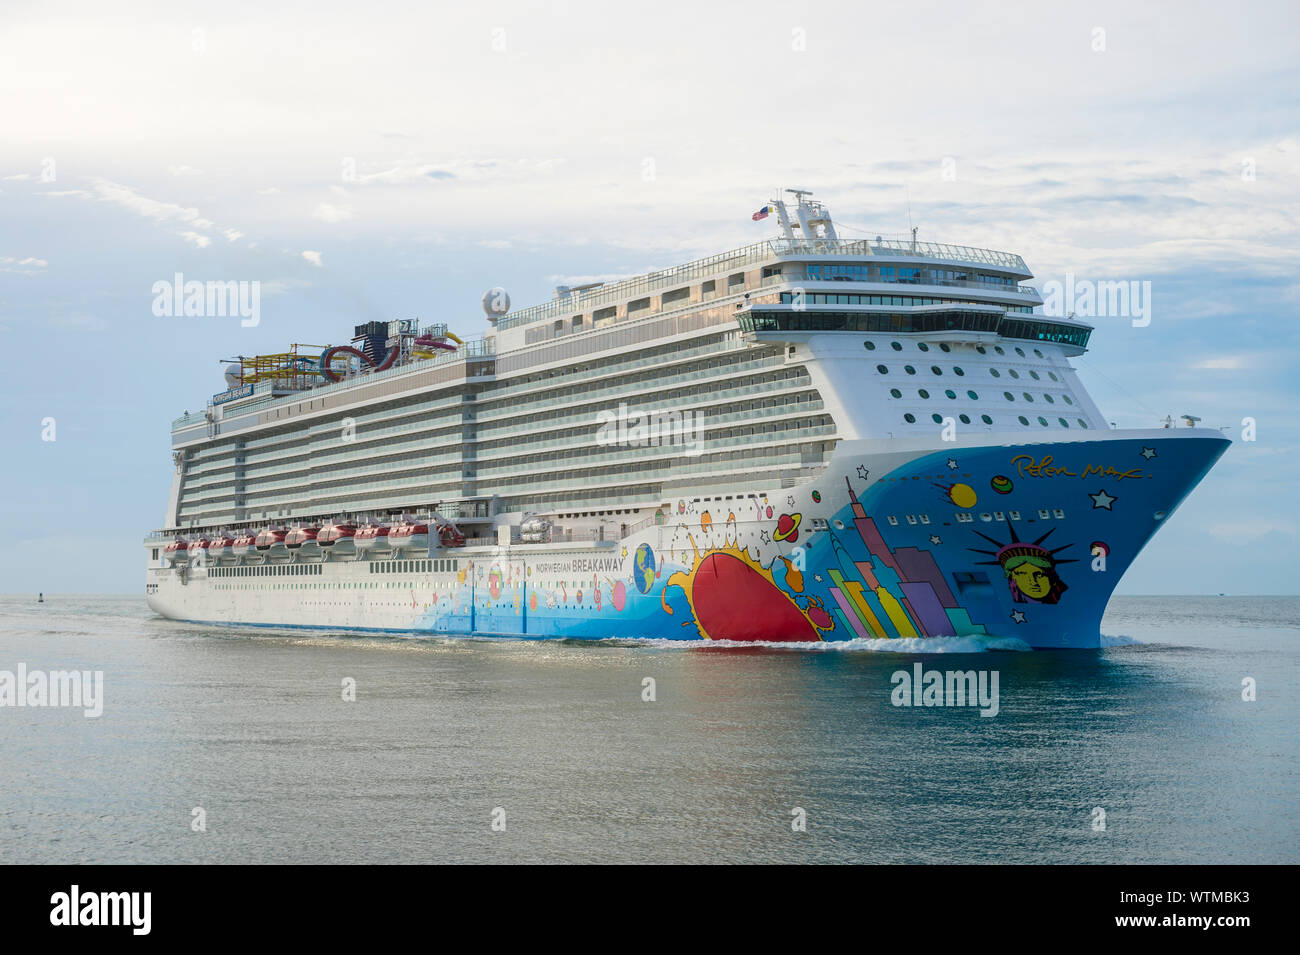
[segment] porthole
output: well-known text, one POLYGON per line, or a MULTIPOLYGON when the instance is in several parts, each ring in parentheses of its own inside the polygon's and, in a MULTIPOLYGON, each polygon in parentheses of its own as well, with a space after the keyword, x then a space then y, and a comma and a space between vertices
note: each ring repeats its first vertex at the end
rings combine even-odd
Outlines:
POLYGON ((978 393, 972 390, 968 390, 966 394, 972 400, 979 400, 978 393))
POLYGON ((904 369, 905 372, 910 375, 915 375, 916 371, 914 367, 907 364, 904 369))
POLYGON ((1076 419, 1081 428, 1087 429, 1089 427, 1085 420, 1080 418, 1081 419, 1076 419))
POLYGON ((1004 397, 1006 401, 1012 402, 1015 400, 1014 396, 1009 392, 1004 392, 1004 397))
POLYGON ((1062 417, 1059 417, 1058 420, 1063 427, 1068 429, 1070 426, 1067 420, 1062 417))
POLYGON ((1041 426, 1048 427, 1048 422, 1045 417, 1039 416, 1037 419, 1041 426))
POLYGON ((1014 369, 1010 369, 1008 373, 1014 379, 1019 379, 1020 377, 1019 373, 1014 369))
POLYGON ((989 415, 985 414, 981 416, 981 420, 986 424, 992 425, 992 419, 989 415))
POLYGON ((982 355, 986 355, 987 353, 986 349, 981 345, 977 345, 976 348, 977 352, 982 355))
POLYGON ((1032 403, 1034 399, 1030 393, 1026 392, 1027 393, 1023 393, 1024 400, 1027 402, 1032 403))
POLYGON ((953 371, 957 376, 964 376, 964 370, 958 366, 954 366, 953 371))
POLYGON ((1019 416, 1018 421, 1024 426, 1028 426, 1029 423, 1027 418, 1024 416, 1019 416))
POLYGON ((931 396, 928 391, 924 389, 918 389, 918 395, 923 399, 927 399, 931 396))
POLYGON ((1040 380, 1040 375, 1035 371, 1031 370, 1029 373, 1033 380, 1040 380))
POLYGON ((1059 381, 1058 376, 1053 372, 1049 371, 1048 374, 1051 380, 1055 381, 1059 381))
POLYGON ((899 389, 895 388, 890 390, 891 397, 895 398, 901 398, 902 393, 899 389))
POLYGON ((922 342, 917 345, 919 351, 926 352, 930 349, 929 348, 928 344, 922 342))
POLYGON ((934 375, 938 376, 942 376, 942 369, 938 366, 931 366, 931 370, 934 375))
POLYGON ((951 349, 949 345, 942 343, 940 343, 939 347, 941 351, 945 353, 950 353, 951 349))
POLYGON ((908 423, 915 423, 916 420, 914 415, 910 413, 906 413, 904 416, 904 420, 908 423))
POLYGON ((888 367, 880 363, 877 367, 878 373, 883 375, 888 373, 888 367))
POLYGON ((963 413, 959 415, 959 420, 964 424, 970 424, 971 422, 969 416, 963 413))
POLYGON ((950 389, 945 391, 946 396, 951 400, 955 400, 957 396, 956 395, 955 391, 950 389))
POLYGON ((1070 396, 1064 394, 1063 401, 1068 405, 1073 405, 1073 402, 1070 396))
POLYGON ((1044 394, 1044 398, 1047 403, 1052 404, 1054 403, 1054 398, 1049 394, 1044 394))
POLYGON ((864 346, 866 350, 870 351, 875 350, 876 346, 875 342, 869 340, 864 342, 864 346))
POLYGON ((932 416, 932 420, 936 423, 943 423, 943 416, 938 413, 934 413, 932 416))
POLYGON ((1035 348, 1034 351, 1035 356, 1039 358, 1044 358, 1043 353, 1039 349, 1035 348))
POLYGON ((995 353, 999 355, 1005 355, 1004 349, 1000 346, 995 345, 994 348, 995 353))
POLYGON ((998 378, 1001 376, 999 370, 992 368, 989 369, 991 377, 998 378))
POLYGON ((833 526, 838 530, 843 530, 845 526, 844 522, 840 519, 836 519, 832 521, 833 526))
POLYGON ((1015 351, 1018 356, 1022 357, 1026 357, 1025 353, 1021 347, 1015 347, 1015 351))
POLYGON ((896 351, 902 351, 902 344, 894 340, 891 344, 891 348, 896 351))

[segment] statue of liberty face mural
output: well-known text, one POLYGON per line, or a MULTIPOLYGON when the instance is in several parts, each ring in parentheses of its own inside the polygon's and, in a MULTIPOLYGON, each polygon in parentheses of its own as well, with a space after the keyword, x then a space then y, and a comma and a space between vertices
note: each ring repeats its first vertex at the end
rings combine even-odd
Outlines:
POLYGON ((998 547, 997 551, 969 548, 975 552, 990 555, 995 559, 977 562, 981 564, 996 564, 1001 567, 1007 580, 1014 602, 1021 603, 1056 604, 1068 588, 1055 571, 1058 564, 1075 562, 1071 559, 1058 559, 1055 554, 1073 545, 1066 545, 1050 550, 1041 544, 1056 528, 1048 531, 1032 543, 1020 541, 1014 528, 1008 520, 1007 525, 1012 540, 1003 543, 977 531, 978 535, 998 547))

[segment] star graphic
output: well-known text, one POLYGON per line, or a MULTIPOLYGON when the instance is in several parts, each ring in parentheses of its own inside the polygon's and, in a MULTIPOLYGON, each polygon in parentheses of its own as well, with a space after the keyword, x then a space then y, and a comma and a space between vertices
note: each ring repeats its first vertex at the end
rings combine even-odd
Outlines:
POLYGON ((857 473, 860 478, 861 479, 865 480, 869 474, 869 470, 865 466, 859 465, 857 468, 857 473))
POLYGON ((1026 622, 1026 617, 1024 612, 1020 610, 1014 610, 1011 615, 1012 619, 1018 624, 1022 624, 1026 622))
POLYGON ((794 499, 793 495, 787 495, 787 503, 789 507, 794 507, 795 503, 795 499, 794 499))
POLYGON ((939 535, 931 535, 929 539, 933 545, 938 545, 942 543, 942 541, 939 535))
POLYGON ((1113 510, 1112 505, 1118 498, 1108 495, 1103 489, 1095 494, 1088 495, 1093 502, 1094 509, 1102 509, 1113 510))
POLYGON ((820 574, 815 574, 814 576, 814 580, 819 583, 822 582, 822 578, 820 574))
POLYGON ((958 462, 952 458, 947 459, 947 467, 954 470, 958 468, 958 462))
POLYGON ((760 535, 760 537, 763 543, 771 543, 771 539, 767 530, 763 530, 760 535))
POLYGON ((1156 451, 1152 448, 1144 447, 1141 452, 1141 456, 1148 460, 1156 457, 1157 455, 1156 451))

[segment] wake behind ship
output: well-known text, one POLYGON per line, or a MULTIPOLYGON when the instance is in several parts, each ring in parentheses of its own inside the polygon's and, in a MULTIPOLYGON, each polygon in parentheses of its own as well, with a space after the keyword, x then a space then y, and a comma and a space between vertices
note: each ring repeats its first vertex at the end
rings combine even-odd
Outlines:
POLYGON ((626 281, 558 289, 552 302, 511 311, 500 288, 484 297, 491 330, 465 342, 443 325, 406 320, 357 326, 350 343, 240 358, 227 367, 227 389, 172 425, 174 480, 165 525, 145 539, 148 604, 166 617, 196 622, 528 637, 811 641, 980 635, 1016 637, 1035 647, 1096 647, 1108 597, 1139 551, 1228 447, 1216 429, 1110 430, 1069 363, 1086 352, 1091 326, 1044 315, 1023 259, 1011 253, 918 241, 840 240, 828 210, 802 189, 754 214, 777 217, 780 237, 626 281))

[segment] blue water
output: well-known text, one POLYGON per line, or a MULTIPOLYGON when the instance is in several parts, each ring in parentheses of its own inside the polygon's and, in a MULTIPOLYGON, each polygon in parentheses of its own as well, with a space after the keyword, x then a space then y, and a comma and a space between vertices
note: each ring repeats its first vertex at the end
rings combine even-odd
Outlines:
POLYGON ((987 649, 974 640, 946 640, 943 654, 898 654, 884 641, 821 650, 404 638, 228 630, 172 623, 155 617, 138 598, 57 596, 38 606, 30 596, 0 598, 0 670, 103 670, 105 714, 88 720, 80 709, 0 707, 0 841, 5 862, 485 862, 494 861, 1296 863, 1297 849, 1300 598, 1115 598, 1103 625, 1110 646, 1100 652, 987 649), (895 707, 890 676, 918 661, 927 668, 998 671, 1000 711, 989 719, 970 707, 895 707), (1244 677, 1257 681, 1257 701, 1241 700, 1244 677), (191 831, 193 808, 205 810, 207 832, 191 831), (342 701, 343 678, 356 680, 356 702, 342 701), (807 831, 791 831, 796 806, 806 811, 807 831), (641 700, 645 677, 655 679, 656 702, 641 700), (493 809, 505 811, 505 831, 492 831, 493 809), (1094 830, 1094 806, 1106 810, 1105 831, 1094 830))

